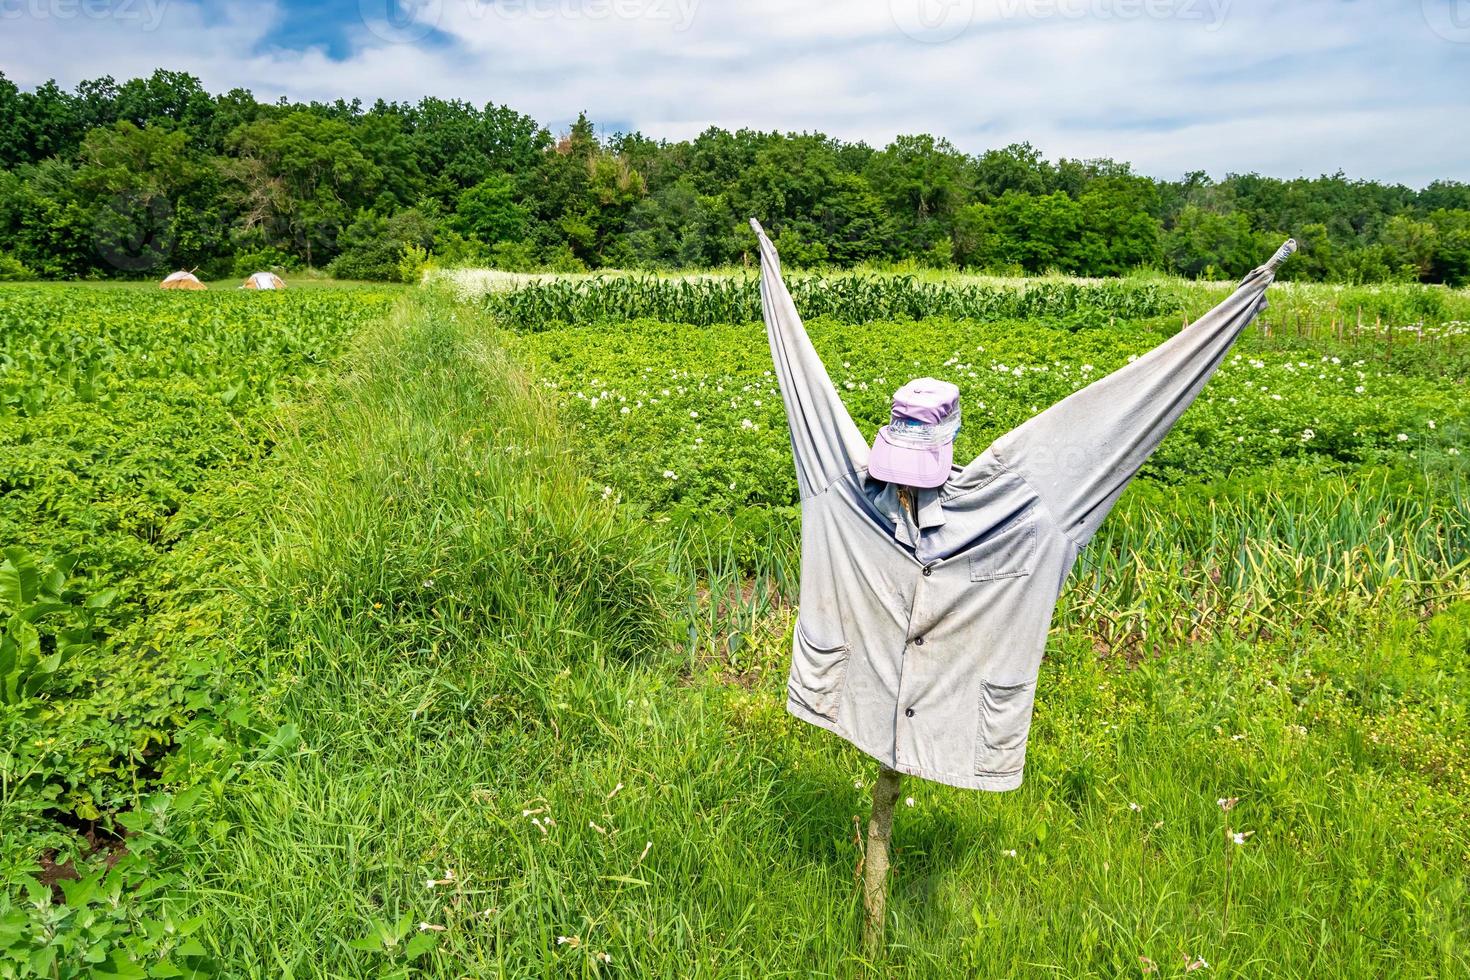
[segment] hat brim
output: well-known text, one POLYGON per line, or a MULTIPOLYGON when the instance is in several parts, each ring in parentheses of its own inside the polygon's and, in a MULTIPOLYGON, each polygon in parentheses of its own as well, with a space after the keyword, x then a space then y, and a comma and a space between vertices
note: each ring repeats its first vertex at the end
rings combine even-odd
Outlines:
POLYGON ((937 488, 947 481, 953 462, 953 443, 922 449, 897 446, 887 440, 886 435, 888 426, 884 426, 878 433, 870 454, 868 470, 870 476, 888 482, 922 488, 937 488))

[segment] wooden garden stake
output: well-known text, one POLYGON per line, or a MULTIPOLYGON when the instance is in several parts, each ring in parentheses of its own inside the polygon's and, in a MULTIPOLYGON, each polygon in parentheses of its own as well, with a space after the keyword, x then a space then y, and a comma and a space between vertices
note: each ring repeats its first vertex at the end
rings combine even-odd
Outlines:
MULTIPOLYGON (((864 868, 865 944, 868 954, 875 959, 882 954, 886 912, 887 881, 890 862, 889 844, 895 807, 900 791, 902 774, 880 763, 879 774, 872 791, 872 805, 865 849, 864 868)), ((900 505, 917 519, 917 502, 914 490, 907 486, 899 486, 897 491, 900 505)))
POLYGON ((886 911, 887 880, 890 863, 889 845, 895 806, 899 796, 902 774, 881 764, 879 774, 872 791, 872 807, 865 850, 864 873, 865 943, 869 955, 875 958, 882 953, 886 911))

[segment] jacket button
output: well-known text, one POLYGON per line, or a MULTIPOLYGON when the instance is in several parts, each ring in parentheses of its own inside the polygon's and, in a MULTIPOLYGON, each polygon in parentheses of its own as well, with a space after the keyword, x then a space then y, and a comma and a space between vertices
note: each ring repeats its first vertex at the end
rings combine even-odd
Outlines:
POLYGON ((927 577, 932 575, 932 566, 925 566, 923 569, 923 576, 927 577))
POLYGON ((924 644, 924 640, 921 636, 917 638, 915 638, 913 642, 915 646, 921 646, 924 644))
POLYGON ((907 708, 905 711, 905 716, 911 718, 915 715, 915 711, 911 708, 907 708))

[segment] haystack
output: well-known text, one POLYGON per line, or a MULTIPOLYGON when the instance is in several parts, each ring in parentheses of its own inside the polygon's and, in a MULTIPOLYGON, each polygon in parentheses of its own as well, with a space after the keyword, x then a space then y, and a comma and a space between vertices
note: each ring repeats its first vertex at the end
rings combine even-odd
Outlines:
POLYGON ((161 282, 161 288, 171 290, 204 290, 208 288, 191 272, 181 270, 170 275, 161 282))
POLYGON ((241 288, 259 290, 276 290, 285 289, 286 285, 282 278, 272 272, 257 272, 249 277, 241 288))

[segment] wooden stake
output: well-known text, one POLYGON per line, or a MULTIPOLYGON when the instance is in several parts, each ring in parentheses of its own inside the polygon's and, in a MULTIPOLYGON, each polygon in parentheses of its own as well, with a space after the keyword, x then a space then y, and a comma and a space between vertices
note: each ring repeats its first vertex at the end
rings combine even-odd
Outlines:
POLYGON ((872 809, 866 841, 864 868, 865 944, 869 957, 877 958, 883 952, 886 915, 887 881, 890 863, 889 845, 894 809, 900 793, 902 774, 880 764, 879 774, 872 791, 872 809))

